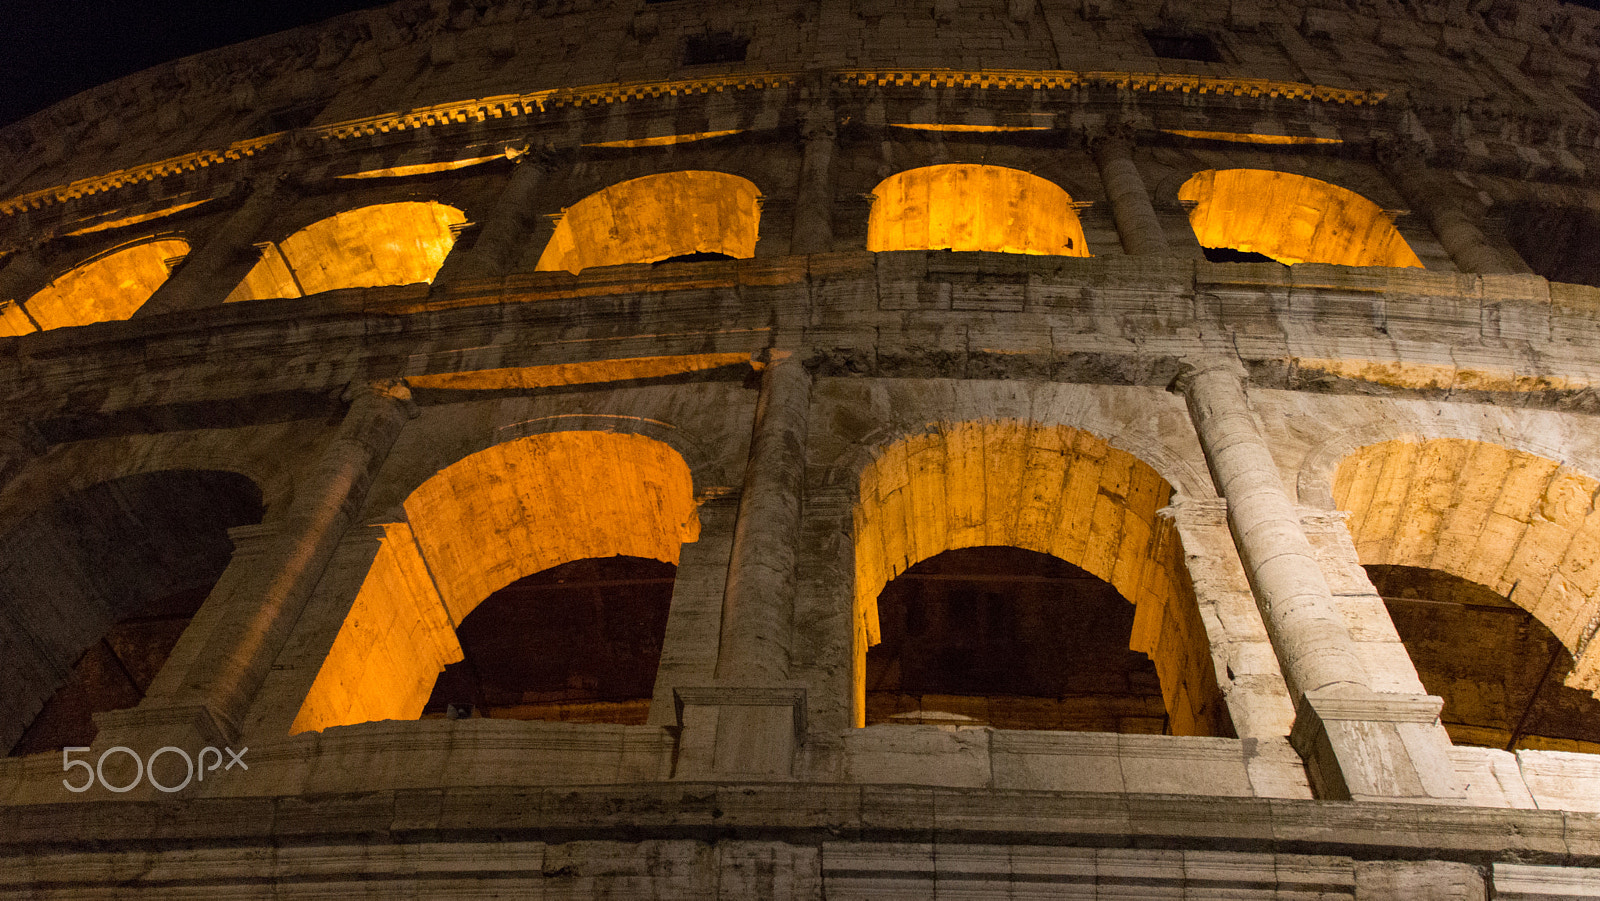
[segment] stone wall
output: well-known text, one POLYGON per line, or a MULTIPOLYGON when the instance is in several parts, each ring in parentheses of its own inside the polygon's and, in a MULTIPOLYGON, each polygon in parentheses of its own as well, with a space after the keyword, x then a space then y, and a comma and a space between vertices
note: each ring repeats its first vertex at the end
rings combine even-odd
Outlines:
POLYGON ((200 471, 254 486, 261 516, 210 529, 233 547, 209 595, 136 706, 101 711, 85 760, 107 762, 80 794, 54 753, 0 758, 0 886, 29 895, 434 895, 455 891, 668 897, 901 897, 1000 893, 1087 897, 1600 898, 1600 764, 1584 753, 1454 745, 1364 566, 1422 566, 1476 582, 1547 624, 1572 656, 1571 691, 1600 688, 1600 573, 1595 566, 1600 287, 1549 281, 1514 249, 1542 241, 1575 253, 1594 208, 1596 13, 1553 4, 1138 4, 827 0, 742 9, 678 0, 658 3, 402 3, 174 63, 92 91, 0 132, 0 584, 7 643, 50 649, 58 671, 110 614, 83 610, 48 574, 61 546, 60 586, 104 560, 180 571, 159 549, 174 526, 124 480, 200 471), (989 544, 1049 552, 1108 582, 1136 607, 1132 645, 1155 662, 1172 735, 1143 735, 862 722, 864 661, 882 585, 940 551, 989 544), (678 565, 645 724, 415 718, 437 671, 463 654, 453 627, 501 584, 571 559, 620 553, 678 565), (174 754, 137 780, 129 758, 246 747, 244 763, 187 783, 174 754), (148 557, 114 555, 119 515, 153 536, 148 557), (1210 262, 1206 244, 1318 262, 1210 262), (125 248, 141 249, 137 278, 106 278, 125 248), (1377 248, 1389 266, 1340 265, 1377 248))

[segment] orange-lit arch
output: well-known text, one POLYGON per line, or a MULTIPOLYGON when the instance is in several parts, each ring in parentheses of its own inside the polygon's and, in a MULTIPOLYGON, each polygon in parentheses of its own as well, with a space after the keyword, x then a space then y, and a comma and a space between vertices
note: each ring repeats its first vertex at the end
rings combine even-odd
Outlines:
POLYGON ((1439 570, 1484 586, 1515 603, 1544 623, 1578 660, 1566 685, 1600 694, 1600 657, 1588 649, 1600 608, 1600 512, 1594 508, 1600 481, 1545 458, 1492 444, 1460 439, 1436 439, 1427 441, 1391 441, 1362 448, 1343 460, 1336 471, 1333 493, 1337 507, 1350 513, 1349 528, 1362 564, 1404 566, 1439 570))
POLYGON ((170 274, 169 261, 180 259, 188 253, 189 245, 181 239, 170 238, 135 244, 88 261, 63 274, 22 304, 31 318, 45 329, 127 319, 150 298, 170 274))
POLYGON ((1137 607, 1130 647, 1148 654, 1157 667, 1174 734, 1218 735, 1221 712, 1213 703, 1217 684, 1193 592, 1183 578, 1178 536, 1157 514, 1171 497, 1172 487, 1150 466, 1089 433, 1071 428, 1013 421, 951 423, 891 445, 861 474, 859 502, 854 512, 855 564, 854 716, 857 726, 865 722, 864 670, 867 647, 878 642, 877 598, 889 581, 914 564, 948 550, 982 546, 1011 546, 1053 555, 1107 581, 1137 607))
POLYGON ((462 658, 452 629, 491 593, 520 578, 573 560, 624 555, 677 563, 681 544, 698 538, 698 523, 689 468, 675 450, 658 441, 638 435, 598 432, 557 432, 526 437, 481 451, 442 470, 417 488, 403 505, 409 524, 388 525, 375 560, 292 728, 292 733, 381 719, 414 719, 419 715, 443 666, 462 658))
POLYGON ((1179 190, 1178 199, 1195 204, 1190 213, 1190 222, 1201 246, 1257 252, 1286 264, 1310 262, 1357 266, 1421 267, 1422 263, 1377 204, 1353 192, 1319 180, 1291 173, 1254 169, 1205 170, 1191 177, 1179 190))
POLYGON ((734 175, 709 171, 682 171, 632 179, 601 190, 566 209, 538 263, 539 271, 565 270, 574 273, 596 266, 654 262, 689 253, 721 253, 740 260, 753 257, 759 229, 759 190, 754 183, 734 175))
POLYGON ((230 302, 266 298, 303 296, 331 290, 431 282, 456 240, 452 227, 467 222, 463 212, 442 203, 410 201, 375 205, 342 212, 306 227, 278 244, 265 245, 262 258, 228 298, 230 302))
POLYGON ((1089 256, 1080 222, 1069 194, 1054 183, 1023 171, 990 165, 950 164, 913 169, 887 178, 873 190, 874 200, 869 217, 867 250, 874 251, 941 249, 1077 256, 1089 256))

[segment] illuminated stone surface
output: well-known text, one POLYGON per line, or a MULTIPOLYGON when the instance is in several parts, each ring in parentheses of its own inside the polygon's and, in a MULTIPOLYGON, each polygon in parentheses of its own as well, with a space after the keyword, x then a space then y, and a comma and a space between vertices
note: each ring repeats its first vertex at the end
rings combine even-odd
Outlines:
MULTIPOLYGON (((1597 208, 1594 39, 1600 14, 1547 3, 404 3, 162 66, 0 130, 0 896, 1600 898, 1600 294, 1589 242, 1597 208), (212 771, 170 792, 68 791, 59 750, 244 748, 249 768, 212 771), (486 648, 469 715, 447 680, 486 648), (137 616, 175 596, 199 602, 191 622, 137 616), (1206 249, 1248 250, 1274 261, 1210 263, 1206 249), (1096 635, 1083 610, 1116 611, 1115 634, 1096 635)), ((104 777, 119 786, 136 776, 129 752, 112 753, 104 777)), ((151 769, 164 786, 185 776, 176 752, 151 769)))

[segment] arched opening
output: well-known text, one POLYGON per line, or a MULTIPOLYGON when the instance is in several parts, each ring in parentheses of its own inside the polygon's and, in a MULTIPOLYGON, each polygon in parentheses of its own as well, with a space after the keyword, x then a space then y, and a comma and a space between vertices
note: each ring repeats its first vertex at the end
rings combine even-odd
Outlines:
POLYGON ((1350 514, 1349 527, 1361 563, 1366 566, 1426 687, 1447 700, 1443 717, 1453 739, 1465 744, 1589 750, 1596 731, 1572 719, 1586 720, 1600 682, 1600 661, 1588 652, 1600 614, 1600 566, 1594 565, 1600 544, 1600 515, 1593 504, 1600 482, 1549 459, 1492 444, 1461 439, 1394 441, 1363 447, 1339 463, 1334 482, 1334 502, 1350 514))
MULTIPOLYGON (((1152 663, 1169 733, 1181 735, 1229 735, 1233 731, 1219 694, 1216 665, 1183 564, 1179 538, 1170 521, 1156 514, 1170 499, 1172 488, 1153 468, 1092 434, 1066 427, 1011 421, 944 423, 937 430, 894 442, 863 471, 855 517, 855 723, 867 724, 869 680, 877 674, 879 689, 901 695, 886 675, 898 663, 902 685, 909 666, 941 667, 920 657, 930 648, 907 647, 918 617, 949 616, 956 624, 987 616, 995 624, 995 643, 1047 606, 1080 629, 1115 596, 1124 607, 1116 618, 1117 640, 1152 663), (894 582, 902 586, 886 594, 894 607, 889 634, 900 642, 873 671, 868 650, 885 639, 881 601, 894 582), (1034 579, 1007 579, 1026 566, 1034 579), (933 599, 943 589, 958 589, 951 599, 933 599), (981 550, 944 557, 947 551, 981 550)), ((1040 663, 1031 682, 1025 673, 965 684, 1028 685, 1027 691, 988 697, 984 709, 1005 723, 1027 725, 1029 717, 1001 712, 1011 698, 1027 698, 1040 715, 1033 728, 1086 728, 1114 724, 1132 731, 1149 731, 1150 720, 1133 715, 1072 718, 1056 665, 1040 663), (1036 700, 1048 697, 1064 702, 1051 706, 1036 700)), ((963 685, 959 666, 924 683, 917 710, 936 686, 963 685)), ((1117 658, 1128 683, 1143 691, 1145 676, 1132 674, 1128 657, 1117 658)), ((1026 668, 1020 660, 990 655, 982 665, 1026 668)), ((962 695, 965 710, 979 710, 977 696, 962 695)), ((1039 635, 1042 656, 1059 636, 1039 635)), ((978 640, 972 634, 950 636, 955 642, 978 640)), ((1111 655, 1104 635, 1094 647, 1111 655)), ((912 702, 881 698, 891 708, 912 702)))
POLYGON ((594 266, 651 263, 692 255, 717 254, 736 259, 753 258, 759 230, 760 192, 755 184, 738 176, 713 171, 682 171, 641 177, 610 186, 565 209, 536 267, 540 271, 563 270, 574 273, 594 266))
POLYGON ((877 184, 869 217, 867 250, 872 251, 922 250, 986 251, 1086 257, 1090 256, 1072 198, 1059 185, 1026 172, 991 165, 951 164, 912 169, 892 176, 877 184))
POLYGON ((654 677, 670 584, 682 544, 699 536, 689 467, 671 446, 643 436, 600 432, 558 432, 522 438, 478 452, 443 469, 418 487, 404 502, 407 524, 391 525, 291 729, 293 733, 382 719, 415 719, 425 714, 430 699, 497 715, 613 722, 635 722, 642 697, 585 684, 600 677, 607 655, 635 669, 634 678, 617 682, 629 692, 654 677), (495 698, 472 696, 487 677, 495 698), (484 655, 530 654, 536 659, 490 659, 484 655), (532 627, 533 634, 495 634, 511 627, 532 627), (440 681, 447 666, 464 660, 467 664, 440 681), (556 642, 581 640, 591 643, 554 648, 556 642), (552 686, 571 675, 576 685, 552 686))
POLYGON ((1159 677, 1148 655, 1130 649, 1135 609, 1108 583, 1054 556, 1012 547, 979 547, 946 551, 910 567, 886 585, 878 600, 881 641, 866 654, 866 723, 919 723, 986 725, 1002 728, 1161 734, 1168 730, 1159 677))
POLYGON ((647 718, 666 627, 676 568, 670 563, 638 557, 617 556, 576 560, 520 579, 492 594, 461 622, 456 631, 465 657, 445 667, 424 709, 424 717, 462 716, 600 723, 643 724, 647 718))
POLYGON ((135 706, 147 691, 190 620, 228 564, 233 548, 227 529, 259 522, 264 512, 260 492, 251 480, 233 473, 213 471, 163 471, 130 476, 100 484, 63 499, 30 517, 0 543, 0 742, 14 755, 88 744, 95 734, 92 713, 135 706))
POLYGON ((1422 267, 1421 262, 1381 208, 1363 196, 1323 181, 1291 173, 1256 169, 1203 170, 1189 179, 1177 192, 1180 200, 1193 205, 1188 218, 1202 248, 1221 248, 1260 254, 1285 264, 1313 262, 1357 266, 1422 267))
POLYGON ((42 330, 127 319, 152 296, 167 279, 176 265, 189 251, 189 245, 181 239, 167 238, 129 246, 87 261, 70 270, 30 297, 22 306, 42 330))
POLYGON ((309 225, 280 242, 261 245, 262 257, 226 300, 232 302, 270 298, 299 297, 333 290, 431 282, 455 242, 455 228, 465 224, 466 216, 458 209, 436 202, 409 201, 374 205, 345 211, 309 225))
POLYGON ((1536 274, 1553 281, 1600 287, 1600 261, 1592 251, 1600 242, 1600 210, 1530 202, 1513 205, 1505 210, 1506 236, 1513 248, 1536 274))
POLYGON ((1600 699, 1561 684, 1573 667, 1573 657, 1549 629, 1527 612, 1484 586, 1438 570, 1403 566, 1371 566, 1366 568, 1427 691, 1444 699, 1441 719, 1454 744, 1509 750, 1526 749, 1600 752, 1600 699))

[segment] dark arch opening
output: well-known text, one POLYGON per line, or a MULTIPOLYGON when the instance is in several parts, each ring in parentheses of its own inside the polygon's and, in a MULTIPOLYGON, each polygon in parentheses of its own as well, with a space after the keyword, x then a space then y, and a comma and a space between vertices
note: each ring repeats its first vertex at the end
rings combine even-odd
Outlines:
POLYGON ((447 666, 437 681, 423 714, 424 718, 476 716, 495 718, 621 724, 645 724, 662 650, 676 569, 672 564, 637 556, 580 559, 522 578, 489 596, 462 621, 457 630, 465 659, 447 666))
POLYGON ((68 497, 30 517, 0 542, 0 701, 0 736, 12 756, 91 743, 96 731, 91 714, 134 706, 141 700, 189 622, 226 567, 234 549, 226 530, 261 521, 264 511, 260 490, 249 478, 230 472, 171 470, 134 475, 102 483, 68 497))
POLYGON ((1600 211, 1535 203, 1513 205, 1505 211, 1506 236, 1510 244, 1534 272, 1552 281, 1600 287, 1600 257, 1592 251, 1600 242, 1600 211))
POLYGON ((1374 585, 1384 599, 1396 629, 1427 691, 1444 699, 1441 721, 1455 744, 1515 750, 1520 748, 1600 752, 1600 703, 1589 693, 1567 687, 1563 681, 1573 668, 1573 657, 1557 637, 1530 613, 1484 586, 1435 569, 1377 565, 1365 567, 1374 585))
POLYGON ((867 652, 867 724, 898 723, 988 725, 996 728, 1162 734, 1169 730, 1158 674, 1147 655, 1128 649, 1135 609, 1110 584, 1054 556, 1012 547, 978 547, 947 551, 914 565, 887 584, 878 601, 882 641, 867 652))

